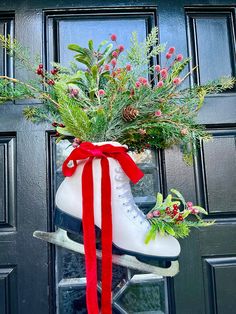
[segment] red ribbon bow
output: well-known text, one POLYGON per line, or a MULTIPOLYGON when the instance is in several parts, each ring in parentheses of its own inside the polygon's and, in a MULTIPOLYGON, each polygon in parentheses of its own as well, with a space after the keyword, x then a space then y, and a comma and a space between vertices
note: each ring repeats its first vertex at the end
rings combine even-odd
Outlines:
POLYGON ((82 174, 82 185, 83 229, 85 253, 86 274, 87 278, 86 293, 87 310, 89 314, 98 314, 99 312, 97 293, 97 271, 96 248, 96 240, 94 224, 94 211, 93 204, 94 200, 93 193, 93 181, 92 162, 94 158, 100 158, 102 171, 101 183, 102 235, 102 289, 101 314, 112 314, 111 300, 112 278, 112 219, 111 196, 111 186, 108 157, 116 159, 123 170, 133 183, 137 183, 144 175, 127 153, 127 149, 122 146, 113 146, 112 144, 96 145, 89 142, 83 142, 80 146, 74 149, 63 164, 62 169, 64 175, 69 177, 73 175, 78 165, 78 160, 82 160, 87 159, 82 174), (67 166, 71 162, 73 163, 72 167, 67 166))

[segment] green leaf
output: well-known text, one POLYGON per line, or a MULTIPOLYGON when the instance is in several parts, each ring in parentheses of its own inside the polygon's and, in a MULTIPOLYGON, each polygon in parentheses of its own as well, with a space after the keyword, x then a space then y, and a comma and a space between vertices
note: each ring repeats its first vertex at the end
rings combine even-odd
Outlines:
POLYGON ((93 65, 91 68, 92 75, 95 80, 97 79, 98 73, 98 69, 97 65, 93 65))
POLYGON ((89 49, 92 51, 95 49, 92 47, 94 47, 93 44, 93 40, 90 39, 88 42, 89 49))
POLYGON ((104 40, 99 44, 97 52, 98 51, 99 53, 103 46, 105 46, 108 42, 108 40, 104 40))
POLYGON ((178 191, 174 189, 171 189, 171 192, 177 196, 179 200, 183 203, 184 206, 186 206, 186 203, 184 198, 182 194, 178 191))
POLYGON ((172 202, 172 196, 170 193, 166 198, 163 205, 166 207, 170 207, 172 203, 171 200, 172 202))
POLYGON ((79 54, 75 56, 75 60, 85 65, 89 68, 91 67, 91 64, 89 59, 80 55, 81 54, 79 54))
POLYGON ((156 203, 157 207, 158 207, 162 205, 163 199, 163 195, 162 194, 158 192, 157 195, 157 199, 156 197, 157 201, 156 203))
POLYGON ((79 52, 80 54, 84 54, 85 55, 86 54, 84 50, 85 49, 80 46, 76 44, 70 44, 66 47, 69 47, 67 48, 73 51, 79 52))

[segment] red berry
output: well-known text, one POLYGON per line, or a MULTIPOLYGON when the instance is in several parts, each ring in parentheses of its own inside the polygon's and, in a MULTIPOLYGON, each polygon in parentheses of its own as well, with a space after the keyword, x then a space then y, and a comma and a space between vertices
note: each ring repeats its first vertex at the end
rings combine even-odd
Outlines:
POLYGON ((114 57, 111 61, 112 66, 115 67, 117 63, 117 61, 114 57))
POLYGON ((198 210, 194 208, 192 208, 191 211, 191 213, 195 215, 199 213, 199 210, 198 210))
POLYGON ((168 51, 171 55, 172 54, 175 52, 175 47, 170 47, 168 51))
POLYGON ((161 75, 164 79, 167 78, 168 73, 166 69, 162 69, 160 72, 161 75))
POLYGON ((176 210, 180 207, 176 204, 173 205, 174 210, 176 210))
POLYGON ((154 210, 153 212, 153 216, 157 217, 160 216, 160 211, 158 210, 154 210))
POLYGON ((181 83, 181 79, 179 77, 175 77, 173 80, 173 84, 178 85, 181 83))
POLYGON ((168 215, 170 212, 170 208, 168 207, 166 207, 165 211, 168 215))
POLYGON ((43 75, 43 71, 42 68, 37 68, 36 70, 36 74, 39 75, 43 75))
POLYGON ((57 127, 58 125, 58 123, 57 122, 53 122, 52 125, 53 127, 57 127))
POLYGON ((58 132, 56 132, 55 136, 58 137, 60 136, 60 133, 58 132))
POLYGON ((66 126, 62 123, 60 123, 59 126, 60 127, 64 128, 66 126))
POLYGON ((108 71, 110 70, 110 65, 109 64, 105 64, 104 67, 105 70, 108 71))
POLYGON ((161 110, 157 110, 155 113, 155 116, 160 117, 162 116, 162 114, 161 110))
POLYGON ((55 81, 51 79, 49 79, 47 83, 49 84, 47 85, 53 86, 55 83, 55 81))
POLYGON ((43 68, 43 64, 39 64, 38 67, 38 68, 42 69, 43 68))
POLYGON ((180 213, 179 216, 177 218, 178 221, 183 221, 183 217, 180 213))
POLYGON ((59 69, 55 68, 51 70, 51 74, 54 75, 56 75, 58 71, 58 70, 59 69))
POLYGON ((117 35, 116 34, 112 34, 110 38, 111 38, 112 41, 116 41, 117 39, 117 35))
POLYGON ((149 219, 153 218, 153 214, 150 212, 146 215, 147 219, 149 219))
POLYGON ((156 65, 155 67, 155 71, 160 72, 161 68, 160 65, 156 65))
POLYGON ((193 203, 189 201, 190 202, 185 203, 187 204, 187 207, 192 207, 193 205, 193 203))
POLYGON ((182 54, 178 54, 176 58, 177 61, 182 61, 183 59, 183 55, 182 54))
POLYGON ((172 56, 172 54, 171 53, 167 53, 166 55, 166 59, 170 59, 172 56))
POLYGON ((141 86, 141 84, 138 80, 135 84, 136 88, 140 88, 141 86))
POLYGON ((117 51, 113 51, 112 54, 113 57, 117 58, 118 56, 118 52, 117 51))
POLYGON ((101 96, 105 95, 105 91, 103 89, 99 89, 101 90, 98 90, 98 95, 101 96))
POLYGON ((163 81, 159 81, 157 84, 157 86, 158 88, 163 87, 164 83, 163 81))
POLYGON ((125 48, 124 45, 119 45, 118 48, 120 52, 123 52, 125 48))
POLYGON ((132 69, 132 66, 129 64, 126 65, 126 70, 129 71, 133 70, 132 69))

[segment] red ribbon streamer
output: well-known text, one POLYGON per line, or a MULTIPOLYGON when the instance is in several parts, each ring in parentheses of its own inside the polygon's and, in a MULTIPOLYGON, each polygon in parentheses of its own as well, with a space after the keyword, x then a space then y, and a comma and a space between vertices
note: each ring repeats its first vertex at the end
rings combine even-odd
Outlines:
POLYGON ((94 158, 101 158, 101 163, 102 173, 101 182, 102 236, 102 291, 101 314, 112 314, 111 300, 112 278, 112 219, 111 196, 111 186, 108 157, 116 159, 119 163, 123 170, 133 183, 137 183, 144 175, 127 153, 127 148, 120 146, 114 146, 110 144, 99 145, 95 145, 89 142, 83 142, 79 147, 75 148, 63 163, 62 169, 64 176, 72 176, 77 168, 79 160, 87 159, 82 174, 82 197, 83 215, 82 219, 83 223, 84 242, 85 252, 86 276, 87 276, 86 295, 87 309, 89 314, 99 314, 97 291, 97 271, 96 248, 96 238, 94 225, 93 190, 93 179, 92 162, 94 158), (73 163, 72 168, 68 165, 71 161, 73 163))

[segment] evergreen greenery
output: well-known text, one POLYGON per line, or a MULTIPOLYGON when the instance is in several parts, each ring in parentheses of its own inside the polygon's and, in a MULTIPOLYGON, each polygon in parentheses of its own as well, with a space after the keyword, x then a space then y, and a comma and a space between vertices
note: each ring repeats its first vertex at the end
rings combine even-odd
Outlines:
POLYGON ((35 123, 47 121, 53 124, 59 134, 59 140, 68 136, 78 138, 82 141, 116 141, 128 145, 129 149, 140 151, 146 148, 166 148, 180 143, 186 156, 192 153, 191 145, 199 139, 208 139, 209 137, 204 128, 196 123, 196 116, 203 103, 206 96, 212 93, 217 93, 232 88, 235 82, 234 78, 226 77, 220 78, 203 86, 193 86, 181 89, 181 85, 193 72, 185 74, 190 62, 189 58, 182 59, 182 55, 176 55, 173 48, 169 49, 165 64, 159 68, 155 66, 159 55, 165 52, 166 46, 158 43, 157 27, 153 29, 142 44, 138 41, 136 32, 132 35, 130 48, 127 53, 123 52, 124 47, 114 42, 103 41, 96 50, 93 41, 89 40, 88 47, 84 48, 76 44, 71 44, 67 47, 75 52, 74 59, 69 68, 54 63, 51 71, 46 71, 41 63, 37 69, 31 62, 26 49, 15 40, 9 37, 0 36, 0 43, 9 55, 14 57, 17 64, 23 67, 36 72, 35 80, 31 82, 24 82, 5 76, 0 76, 0 103, 15 99, 34 98, 43 100, 43 104, 39 106, 30 106, 24 110, 25 117, 35 123), (131 106, 138 111, 137 116, 129 121, 123 119, 123 114, 127 106, 131 106), (81 63, 84 69, 81 71, 81 63))

